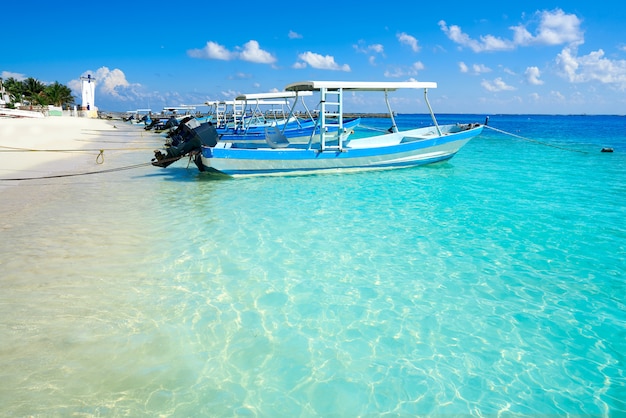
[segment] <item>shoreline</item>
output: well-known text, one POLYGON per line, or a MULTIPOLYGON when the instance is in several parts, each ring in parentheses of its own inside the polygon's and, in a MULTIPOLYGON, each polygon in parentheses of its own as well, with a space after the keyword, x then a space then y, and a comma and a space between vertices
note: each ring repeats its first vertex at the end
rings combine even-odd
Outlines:
MULTIPOLYGON (((119 151, 123 151, 135 146, 134 142, 139 136, 144 137, 148 136, 143 129, 138 129, 121 121, 62 116, 62 117, 0 119, 0 189, 12 184, 27 180, 44 178, 51 175, 73 173, 81 171, 96 171, 107 166, 107 157, 119 151)), ((149 137, 154 137, 156 145, 162 139, 150 132, 149 137)), ((146 151, 146 161, 150 161, 150 153, 146 151)))
MULTIPOLYGON (((54 201, 67 198, 68 189, 73 183, 93 184, 93 180, 85 181, 85 174, 94 174, 87 177, 99 176, 98 172, 126 167, 139 161, 149 164, 152 156, 151 150, 163 143, 162 137, 153 133, 147 134, 144 129, 115 120, 94 119, 64 116, 59 117, 0 119, 0 192, 2 196, 0 207, 0 231, 6 231, 19 225, 31 214, 41 210, 54 201), (128 153, 142 154, 137 156, 128 153)), ((109 174, 103 173, 97 181, 106 182, 109 174)))
MULTIPOLYGON (((47 117, 45 118, 16 118, 0 120, 0 179, 20 177, 33 177, 40 176, 44 173, 63 171, 70 169, 75 165, 74 158, 91 149, 90 142, 85 141, 90 137, 89 132, 112 130, 113 126, 103 120, 71 117, 47 117), (54 162, 58 165, 43 168, 54 162)), ((91 145, 101 146, 98 142, 91 145)))

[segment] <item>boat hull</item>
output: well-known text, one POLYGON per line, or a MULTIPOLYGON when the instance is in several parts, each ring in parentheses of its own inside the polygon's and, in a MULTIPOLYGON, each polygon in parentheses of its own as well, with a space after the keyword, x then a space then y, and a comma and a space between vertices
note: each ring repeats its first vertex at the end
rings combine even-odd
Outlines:
POLYGON ((201 169, 212 172, 217 172, 235 177, 241 176, 294 175, 341 171, 353 171, 376 170, 409 167, 440 162, 451 158, 469 141, 482 132, 483 126, 479 124, 469 129, 426 138, 417 137, 418 130, 385 135, 385 143, 378 145, 358 146, 358 140, 354 140, 354 146, 348 146, 341 150, 327 150, 295 148, 271 149, 272 148, 252 149, 230 148, 226 146, 203 147, 201 155, 201 169))

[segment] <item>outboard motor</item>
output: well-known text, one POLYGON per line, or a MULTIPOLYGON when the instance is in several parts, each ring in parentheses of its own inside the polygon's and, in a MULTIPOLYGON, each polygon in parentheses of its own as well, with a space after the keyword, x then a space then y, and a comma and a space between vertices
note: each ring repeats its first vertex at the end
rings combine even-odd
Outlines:
POLYGON ((166 154, 161 153, 159 150, 155 151, 155 157, 157 161, 152 164, 164 167, 179 159, 183 156, 193 151, 200 150, 203 145, 211 147, 215 146, 219 138, 215 126, 210 122, 200 124, 195 118, 191 118, 185 122, 180 124, 175 131, 179 131, 173 136, 172 146, 168 148, 166 154), (173 144, 176 140, 176 145, 173 144))
POLYGON ((171 116, 166 122, 164 127, 165 129, 177 127, 179 124, 179 122, 177 118, 173 116, 171 116))
MULTIPOLYGON (((193 119, 196 123, 197 121, 191 116, 187 116, 180 121, 174 130, 171 131, 166 135, 171 138, 171 146, 178 146, 182 142, 184 142, 184 132, 189 130, 184 129, 187 127, 186 123, 193 119)), ((192 127, 188 129, 194 129, 192 127)))
POLYGON ((202 145, 210 147, 214 147, 217 143, 219 138, 217 131, 214 125, 210 122, 206 122, 193 129, 194 134, 196 135, 202 145))

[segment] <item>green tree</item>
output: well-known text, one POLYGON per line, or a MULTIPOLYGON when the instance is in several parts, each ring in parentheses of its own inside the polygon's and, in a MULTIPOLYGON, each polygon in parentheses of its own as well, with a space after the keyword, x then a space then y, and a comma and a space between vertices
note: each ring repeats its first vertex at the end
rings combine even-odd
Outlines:
POLYGON ((6 92, 10 95, 11 104, 15 104, 17 102, 21 102, 24 94, 24 84, 20 81, 19 81, 12 77, 10 77, 3 81, 6 92))
POLYGON ((44 92, 50 105, 51 104, 57 106, 68 105, 73 105, 75 101, 70 88, 55 81, 53 84, 46 86, 44 92))
POLYGON ((24 86, 24 94, 29 101, 31 105, 34 103, 42 104, 46 104, 44 98, 42 98, 45 89, 45 85, 41 82, 34 78, 30 77, 22 82, 24 86))
POLYGON ((24 80, 19 81, 12 77, 3 80, 4 87, 10 98, 10 105, 11 107, 18 102, 28 101, 32 105, 36 104, 44 106, 50 104, 58 106, 67 105, 73 105, 75 101, 70 88, 56 81, 50 85, 46 85, 35 78, 30 77, 24 80))

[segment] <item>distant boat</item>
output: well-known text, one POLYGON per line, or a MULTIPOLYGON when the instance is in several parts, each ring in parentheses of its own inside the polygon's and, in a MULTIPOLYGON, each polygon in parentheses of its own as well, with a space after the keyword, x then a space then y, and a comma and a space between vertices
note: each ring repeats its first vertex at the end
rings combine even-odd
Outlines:
POLYGON ((296 105, 296 101, 290 102, 290 99, 297 99, 295 92, 269 92, 265 93, 243 94, 238 96, 232 101, 228 102, 232 107, 228 119, 224 116, 225 112, 218 112, 218 124, 217 128, 219 133, 246 133, 263 132, 265 127, 270 126, 282 126, 291 122, 297 122, 297 118, 291 112, 292 108, 296 105))
POLYGON ((168 106, 164 107, 160 114, 151 114, 151 122, 145 126, 144 130, 152 130, 156 132, 160 132, 167 131, 177 126, 183 118, 191 115, 196 116, 196 105, 181 105, 179 106, 168 106))
POLYGON ((296 116, 294 110, 297 104, 296 100, 298 97, 311 96, 312 92, 298 95, 294 92, 276 92, 243 94, 230 101, 206 102, 214 106, 214 121, 218 133, 226 139, 242 139, 242 135, 265 136, 265 128, 277 126, 282 130, 288 129, 305 128, 313 126, 315 122, 313 117, 304 104, 307 116, 304 120, 296 116))
POLYGON ((252 147, 248 145, 244 147, 220 139, 216 130, 204 130, 203 135, 197 134, 201 140, 200 152, 194 157, 199 170, 235 177, 244 176, 293 175, 402 168, 434 163, 450 159, 468 142, 482 132, 484 125, 477 123, 463 123, 439 125, 428 100, 428 90, 438 87, 435 82, 353 82, 331 81, 304 81, 287 85, 285 91, 298 94, 315 92, 320 95, 317 122, 320 134, 311 136, 307 143, 294 143, 276 127, 266 129, 265 143, 252 147), (361 130, 357 133, 347 127, 343 115, 343 94, 355 92, 378 92, 383 94, 392 126, 386 131, 366 132, 361 130), (394 113, 389 102, 389 93, 401 89, 423 89, 425 102, 433 122, 432 126, 400 131, 396 124, 394 113))
MULTIPOLYGON (((214 125, 220 141, 238 148, 247 148, 270 147, 267 138, 275 135, 275 130, 294 144, 302 144, 319 137, 320 128, 319 123, 304 102, 304 97, 312 96, 313 92, 303 92, 284 91, 275 92, 244 94, 237 96, 234 100, 224 101, 208 101, 204 103, 212 109, 207 117, 194 117, 201 124, 209 121, 214 125), (297 98, 301 100, 301 111, 294 111, 298 105, 297 98)), ((171 146, 177 146, 193 135, 188 134, 189 124, 172 131, 167 135, 173 139, 167 143, 171 146)), ((360 118, 344 119, 344 129, 354 129, 360 122, 360 118)), ((326 133, 337 132, 337 127, 329 126, 326 133)), ((278 147, 280 144, 272 144, 278 147)))
POLYGON ((144 123, 145 126, 149 125, 152 121, 151 117, 152 111, 151 109, 138 109, 133 111, 126 111, 122 118, 126 122, 135 123, 137 124, 144 123))

